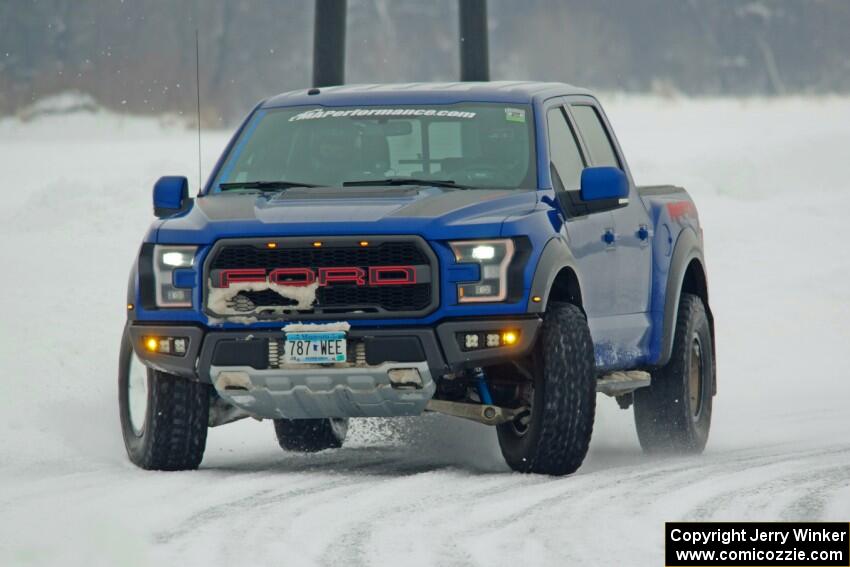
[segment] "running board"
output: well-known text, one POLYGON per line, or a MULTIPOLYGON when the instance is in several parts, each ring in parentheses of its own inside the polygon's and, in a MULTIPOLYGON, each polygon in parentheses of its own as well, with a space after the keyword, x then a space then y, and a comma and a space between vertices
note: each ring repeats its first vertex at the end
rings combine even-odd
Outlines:
POLYGON ((525 407, 514 409, 485 404, 466 403, 432 399, 427 402, 425 411, 434 412, 471 420, 488 425, 496 425, 512 421, 521 414, 527 411, 525 407))
POLYGON ((597 380, 597 392, 601 393, 614 397, 630 393, 640 388, 647 387, 651 385, 651 375, 646 371, 617 371, 606 374, 597 380))

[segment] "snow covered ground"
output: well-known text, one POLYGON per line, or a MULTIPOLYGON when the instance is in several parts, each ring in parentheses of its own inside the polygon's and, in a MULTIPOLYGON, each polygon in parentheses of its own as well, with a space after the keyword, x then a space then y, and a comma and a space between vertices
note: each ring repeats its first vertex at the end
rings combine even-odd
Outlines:
MULTIPOLYGON (((247 421, 211 430, 202 470, 183 473, 146 473, 127 463, 117 417, 116 369, 127 272, 151 216, 151 185, 160 174, 197 175, 195 135, 161 121, 99 114, 45 117, 32 122, 0 121, 0 173, 4 185, 0 207, 0 522, 0 565, 495 565, 661 565, 665 520, 850 520, 850 249, 847 238, 850 201, 850 98, 688 101, 606 96, 607 107, 639 184, 676 182, 693 193, 704 223, 713 307, 717 319, 719 391, 708 449, 701 457, 653 459, 641 455, 629 412, 602 398, 589 459, 578 474, 564 479, 511 474, 501 460, 492 429, 440 416, 388 423, 360 421, 345 449, 311 456, 287 455, 277 448, 271 424, 247 421)), ((228 134, 205 134, 204 170, 208 171, 228 134)))

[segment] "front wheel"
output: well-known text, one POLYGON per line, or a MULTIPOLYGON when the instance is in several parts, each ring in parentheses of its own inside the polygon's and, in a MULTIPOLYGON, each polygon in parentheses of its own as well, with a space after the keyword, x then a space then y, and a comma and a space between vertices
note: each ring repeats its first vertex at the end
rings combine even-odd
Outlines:
POLYGON ((283 450, 298 452, 314 452, 341 447, 347 434, 348 426, 348 419, 336 418, 323 418, 321 419, 301 419, 297 420, 281 419, 274 420, 275 432, 280 446, 283 450))
POLYGON ((563 475, 573 473, 579 468, 587 453, 594 424, 596 397, 596 379, 593 346, 586 318, 578 307, 568 304, 552 306, 545 315, 540 338, 535 348, 533 382, 522 386, 526 393, 523 405, 530 406, 528 415, 521 415, 516 421, 498 425, 497 430, 502 454, 510 467, 518 472, 563 475))
POLYGON ((133 350, 128 333, 125 332, 120 353, 118 385, 119 389, 119 412, 125 447, 130 460, 141 468, 151 470, 185 470, 198 468, 204 453, 207 433, 210 390, 210 385, 195 382, 146 367, 133 350))
POLYGON ((705 449, 709 433, 713 401, 714 358, 713 354, 712 335, 705 307, 700 298, 691 294, 682 294, 678 309, 673 348, 670 360, 664 367, 652 372, 651 387, 636 390, 634 394, 634 414, 637 432, 641 446, 646 452, 699 453, 705 449))

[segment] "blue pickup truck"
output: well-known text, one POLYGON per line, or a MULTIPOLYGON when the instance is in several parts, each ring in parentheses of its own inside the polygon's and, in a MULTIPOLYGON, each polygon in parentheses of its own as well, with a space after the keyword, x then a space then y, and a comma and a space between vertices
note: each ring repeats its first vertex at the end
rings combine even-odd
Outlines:
POLYGON ((161 177, 153 191, 155 221, 145 237, 131 271, 119 371, 119 406, 124 439, 130 460, 144 469, 173 470, 198 468, 203 456, 208 428, 246 417, 273 420, 279 445, 288 451, 318 451, 342 446, 350 418, 410 416, 438 412, 495 426, 504 459, 516 471, 558 475, 575 472, 585 457, 593 430, 597 393, 613 396, 624 410, 633 406, 639 442, 646 451, 701 452, 706 444, 716 386, 714 324, 709 306, 702 234, 696 209, 687 192, 676 186, 637 187, 600 103, 590 92, 560 83, 493 82, 346 86, 288 92, 260 102, 244 120, 196 198, 189 198, 186 177, 161 177))

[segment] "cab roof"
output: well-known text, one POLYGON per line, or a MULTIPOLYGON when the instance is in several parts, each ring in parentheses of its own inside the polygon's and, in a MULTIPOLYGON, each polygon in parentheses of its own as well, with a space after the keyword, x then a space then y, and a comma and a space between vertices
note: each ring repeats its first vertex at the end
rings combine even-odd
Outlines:
POLYGON ((522 81, 495 81, 489 82, 406 83, 402 84, 355 84, 320 88, 318 94, 308 94, 315 89, 306 89, 287 92, 271 97, 262 103, 261 108, 271 108, 289 106, 329 106, 423 104, 449 104, 465 102, 485 102, 527 104, 544 100, 551 97, 578 94, 590 95, 589 91, 563 83, 522 81))

